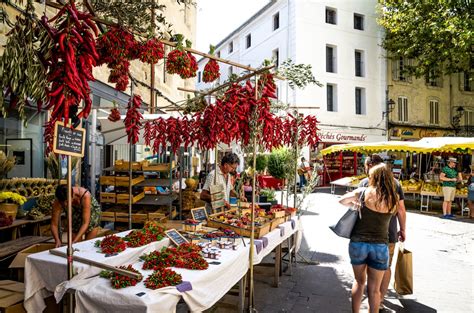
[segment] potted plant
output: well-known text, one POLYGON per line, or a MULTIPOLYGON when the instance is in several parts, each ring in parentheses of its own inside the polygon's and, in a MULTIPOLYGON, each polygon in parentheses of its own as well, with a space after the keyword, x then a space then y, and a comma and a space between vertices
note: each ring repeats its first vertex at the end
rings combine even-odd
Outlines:
POLYGON ((17 193, 11 192, 0 192, 0 211, 4 211, 7 216, 11 216, 13 220, 17 217, 16 216, 18 209, 18 205, 22 205, 26 202, 26 198, 17 193))
POLYGON ((273 189, 262 189, 260 192, 260 202, 267 202, 272 204, 273 205, 277 204, 277 201, 275 195, 275 190, 273 189), (265 199, 265 201, 262 200, 263 196, 265 199))

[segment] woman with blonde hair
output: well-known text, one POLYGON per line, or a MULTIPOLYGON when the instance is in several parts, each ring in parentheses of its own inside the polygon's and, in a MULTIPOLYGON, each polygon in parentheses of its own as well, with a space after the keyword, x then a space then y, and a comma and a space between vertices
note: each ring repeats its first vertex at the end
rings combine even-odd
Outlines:
POLYGON ((391 171, 385 164, 380 164, 371 168, 369 172, 369 183, 367 188, 360 188, 343 196, 340 201, 343 204, 348 206, 356 204, 360 207, 361 218, 357 220, 352 232, 349 247, 349 253, 354 273, 355 281, 352 288, 352 312, 359 312, 366 280, 369 304, 369 312, 378 312, 381 299, 380 288, 384 272, 389 267, 388 234, 388 230, 391 217, 397 212, 398 196, 396 189, 396 184, 391 171))

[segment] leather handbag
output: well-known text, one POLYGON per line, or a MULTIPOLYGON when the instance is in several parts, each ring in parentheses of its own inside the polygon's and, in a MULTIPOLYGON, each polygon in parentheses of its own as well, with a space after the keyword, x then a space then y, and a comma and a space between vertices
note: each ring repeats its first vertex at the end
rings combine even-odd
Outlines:
MULTIPOLYGON (((354 206, 348 209, 347 211, 339 220, 335 225, 329 226, 330 229, 337 235, 344 238, 350 239, 351 234, 355 224, 358 218, 361 218, 361 212, 358 205, 354 205, 354 206)), ((361 200, 365 192, 361 192, 359 198, 359 203, 363 203, 361 200)))

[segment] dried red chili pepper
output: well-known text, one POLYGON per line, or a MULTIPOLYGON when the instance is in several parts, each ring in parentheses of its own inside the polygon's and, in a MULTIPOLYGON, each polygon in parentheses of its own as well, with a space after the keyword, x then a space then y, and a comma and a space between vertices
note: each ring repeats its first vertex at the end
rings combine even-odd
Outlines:
POLYGON ((156 38, 152 38, 140 44, 139 51, 139 58, 141 62, 152 64, 156 64, 159 60, 164 58, 165 51, 164 50, 164 44, 157 39, 156 38))
POLYGON ((128 105, 126 116, 124 120, 124 123, 126 127, 126 131, 128 138, 128 143, 135 144, 138 142, 140 129, 142 122, 141 121, 143 117, 139 110, 141 106, 142 101, 140 96, 134 94, 130 99, 128 105))

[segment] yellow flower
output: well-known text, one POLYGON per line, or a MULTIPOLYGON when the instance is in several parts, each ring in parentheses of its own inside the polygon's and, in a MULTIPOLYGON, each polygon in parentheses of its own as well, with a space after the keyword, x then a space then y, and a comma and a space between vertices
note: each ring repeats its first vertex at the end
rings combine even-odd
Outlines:
POLYGON ((27 200, 25 197, 20 195, 20 194, 12 192, 0 192, 0 202, 12 202, 16 203, 20 205, 24 204, 27 200))

